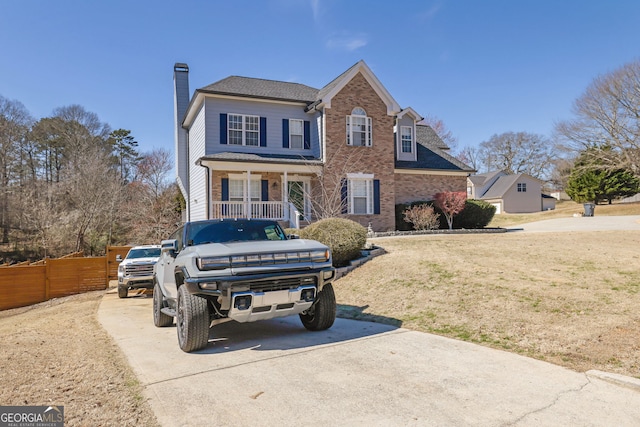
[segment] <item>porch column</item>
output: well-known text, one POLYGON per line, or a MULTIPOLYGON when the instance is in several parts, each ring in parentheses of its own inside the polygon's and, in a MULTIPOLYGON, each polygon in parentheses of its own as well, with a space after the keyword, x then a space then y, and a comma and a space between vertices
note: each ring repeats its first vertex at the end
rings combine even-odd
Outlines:
POLYGON ((251 171, 247 169, 247 193, 245 196, 245 217, 247 218, 251 218, 251 171))
POLYGON ((288 177, 286 169, 284 172, 283 185, 283 211, 285 219, 290 220, 290 215, 288 203, 288 177))

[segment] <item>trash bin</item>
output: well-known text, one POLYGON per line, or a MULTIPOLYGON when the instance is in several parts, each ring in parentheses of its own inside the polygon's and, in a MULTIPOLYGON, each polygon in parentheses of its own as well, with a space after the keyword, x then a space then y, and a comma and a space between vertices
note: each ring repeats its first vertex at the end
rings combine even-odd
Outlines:
POLYGON ((587 217, 592 217, 594 216, 595 204, 593 203, 585 203, 584 206, 584 216, 587 217))

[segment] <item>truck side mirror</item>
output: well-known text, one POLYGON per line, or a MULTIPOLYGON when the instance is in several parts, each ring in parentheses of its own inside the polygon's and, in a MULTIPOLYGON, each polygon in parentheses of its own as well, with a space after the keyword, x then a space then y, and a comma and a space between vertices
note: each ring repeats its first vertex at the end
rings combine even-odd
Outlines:
POLYGON ((178 249, 178 243, 176 239, 171 239, 169 240, 163 240, 161 243, 161 251, 164 253, 168 253, 169 256, 174 257, 178 249))
POLYGON ((117 263, 118 262, 121 262, 122 260, 122 256, 119 254, 117 254, 115 259, 117 263))

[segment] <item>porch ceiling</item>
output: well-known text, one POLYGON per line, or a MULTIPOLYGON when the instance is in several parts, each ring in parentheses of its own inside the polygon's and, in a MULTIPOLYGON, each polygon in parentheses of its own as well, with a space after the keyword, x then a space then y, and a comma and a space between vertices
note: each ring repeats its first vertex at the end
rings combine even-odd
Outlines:
POLYGON ((242 171, 282 172, 286 171, 289 173, 321 174, 323 165, 322 161, 315 158, 307 158, 299 156, 287 156, 261 155, 242 153, 219 153, 219 154, 204 156, 197 160, 196 164, 215 170, 242 171))

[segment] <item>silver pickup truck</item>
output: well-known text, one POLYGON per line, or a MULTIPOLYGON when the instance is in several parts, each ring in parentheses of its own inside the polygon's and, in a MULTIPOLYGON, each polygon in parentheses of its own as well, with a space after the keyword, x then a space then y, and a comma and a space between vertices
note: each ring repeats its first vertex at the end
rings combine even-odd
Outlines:
POLYGON ((161 254, 154 271, 153 310, 154 324, 159 327, 172 325, 176 317, 179 347, 187 353, 207 347, 211 325, 227 320, 249 322, 298 314, 304 326, 310 330, 323 330, 332 326, 336 316, 336 301, 331 283, 335 275, 329 248, 319 242, 287 237, 277 222, 266 220, 229 219, 187 222, 161 244, 161 254))

